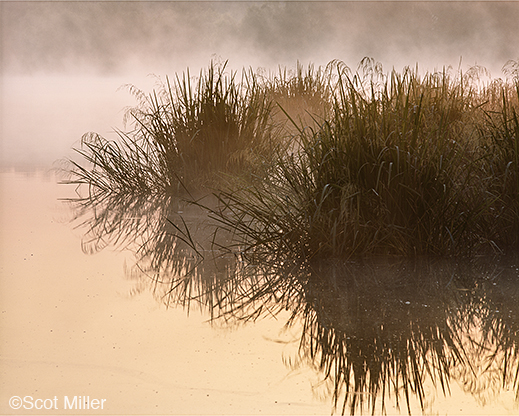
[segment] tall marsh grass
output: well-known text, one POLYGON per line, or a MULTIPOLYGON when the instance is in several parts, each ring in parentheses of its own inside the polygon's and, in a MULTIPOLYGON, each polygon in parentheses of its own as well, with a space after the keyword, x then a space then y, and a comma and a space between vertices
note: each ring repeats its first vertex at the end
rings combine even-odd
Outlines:
POLYGON ((260 183, 243 184, 241 188, 219 193, 222 209, 212 212, 228 230, 236 230, 239 246, 249 254, 285 250, 301 258, 345 256, 371 254, 459 254, 484 250, 499 251, 519 243, 519 194, 517 185, 518 157, 517 147, 519 100, 519 84, 494 83, 480 91, 469 76, 453 75, 446 71, 421 76, 414 70, 406 69, 401 73, 384 74, 368 59, 360 71, 353 73, 342 63, 332 62, 335 72, 332 101, 332 115, 320 124, 299 129, 297 153, 279 155, 269 177, 260 183), (500 96, 499 100, 488 99, 491 94, 500 96))
POLYGON ((127 86, 139 103, 128 111, 125 118, 132 128, 127 132, 118 132, 119 137, 117 141, 108 140, 96 133, 88 133, 83 136, 79 152, 90 165, 86 168, 74 162, 73 177, 75 182, 92 186, 95 190, 118 192, 124 189, 140 193, 175 193, 186 187, 192 188, 215 183, 214 177, 222 172, 236 176, 243 172, 256 173, 264 158, 270 155, 275 144, 276 124, 271 122, 273 102, 268 99, 258 77, 251 71, 243 71, 241 82, 237 80, 237 72, 226 72, 226 64, 211 64, 206 71, 201 71, 198 78, 192 78, 188 70, 172 82, 168 78, 149 95, 131 85, 127 86))
POLYGON ((168 80, 149 96, 131 87, 140 104, 129 112, 134 130, 119 133, 120 141, 109 141, 94 133, 83 136, 82 156, 91 163, 90 169, 75 164, 70 182, 88 185, 93 192, 113 192, 176 193, 205 185, 211 186, 220 204, 204 208, 217 224, 215 233, 222 229, 235 237, 229 249, 237 248, 245 257, 283 251, 302 259, 379 254, 415 255, 420 254, 456 255, 486 251, 500 252, 519 245, 519 74, 517 62, 509 61, 503 69, 507 78, 481 82, 484 69, 475 66, 465 73, 446 70, 420 75, 416 68, 384 73, 379 63, 365 58, 355 72, 337 60, 323 68, 297 66, 295 73, 280 70, 278 76, 261 76, 251 70, 244 71, 241 80, 223 65, 212 65, 195 80, 187 72, 172 83, 168 80))
POLYGON ((316 68, 311 64, 305 69, 302 64, 298 62, 294 71, 281 67, 275 76, 264 77, 264 85, 270 100, 275 103, 274 116, 276 122, 286 128, 285 133, 289 135, 297 134, 299 129, 313 124, 315 120, 325 120, 331 112, 332 106, 331 82, 330 73, 326 68, 316 68))

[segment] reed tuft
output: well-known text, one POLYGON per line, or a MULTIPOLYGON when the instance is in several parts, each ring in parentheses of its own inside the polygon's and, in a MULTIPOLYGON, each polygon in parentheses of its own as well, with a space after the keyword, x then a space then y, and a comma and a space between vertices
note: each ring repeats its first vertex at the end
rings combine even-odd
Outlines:
POLYGON ((453 77, 447 70, 422 76, 407 67, 402 73, 383 74, 375 62, 367 59, 355 74, 342 63, 332 62, 335 74, 331 89, 332 113, 325 121, 298 130, 296 152, 280 154, 268 177, 260 183, 248 184, 220 193, 221 209, 212 213, 226 229, 234 231, 238 237, 237 244, 251 254, 287 251, 301 258, 338 257, 372 254, 416 255, 421 254, 456 255, 490 250, 500 251, 519 243, 517 135, 518 84, 491 84, 481 89, 475 71, 453 77), (501 100, 490 100, 488 95, 500 93, 501 100))

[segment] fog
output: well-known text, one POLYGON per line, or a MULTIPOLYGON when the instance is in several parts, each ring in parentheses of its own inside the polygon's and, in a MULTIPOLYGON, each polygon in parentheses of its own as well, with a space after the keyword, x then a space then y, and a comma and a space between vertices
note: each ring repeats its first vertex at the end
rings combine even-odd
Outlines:
POLYGON ((382 63, 384 71, 417 65, 425 72, 451 65, 465 69, 476 64, 485 66, 495 78, 501 76, 501 68, 509 59, 519 59, 518 2, 189 2, 24 2, 0 2, 0 63, 1 67, 0 140, 0 166, 50 165, 54 160, 71 155, 70 150, 85 132, 92 130, 108 135, 113 127, 122 127, 122 109, 135 103, 130 94, 117 88, 126 82, 148 90, 154 85, 147 74, 172 75, 188 68, 195 74, 213 59, 229 60, 229 68, 238 70, 247 67, 275 70, 279 66, 294 67, 297 61, 307 64, 324 65, 333 59, 340 59, 353 68, 367 55, 382 63))

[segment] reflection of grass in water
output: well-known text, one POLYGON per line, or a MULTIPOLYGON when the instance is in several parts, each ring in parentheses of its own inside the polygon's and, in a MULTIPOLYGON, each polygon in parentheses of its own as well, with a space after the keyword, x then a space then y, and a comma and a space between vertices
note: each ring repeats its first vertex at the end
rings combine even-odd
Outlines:
POLYGON ((470 262, 416 258, 412 261, 382 260, 372 259, 368 262, 327 263, 294 259, 281 252, 255 256, 257 263, 248 263, 239 251, 226 251, 225 236, 214 235, 197 208, 176 198, 166 197, 159 201, 145 196, 122 198, 120 194, 111 194, 103 201, 84 200, 82 209, 95 209, 93 218, 85 221, 97 249, 108 243, 123 243, 128 236, 137 237, 137 260, 133 277, 139 279, 137 289, 151 289, 157 298, 167 305, 181 305, 188 309, 198 308, 209 311, 215 322, 237 323, 246 322, 287 311, 291 315, 286 326, 302 327, 299 355, 295 365, 314 367, 331 387, 330 394, 335 410, 354 413, 363 409, 382 410, 389 400, 413 410, 412 402, 423 408, 427 401, 425 386, 430 380, 447 394, 452 380, 460 381, 470 393, 483 401, 490 391, 514 386, 518 394, 519 349, 517 259, 509 265, 487 266, 494 263, 484 258, 470 262), (209 240, 211 251, 194 242, 209 240), (222 246, 223 254, 214 249, 222 246), (484 363, 485 367, 478 369, 479 363, 484 363), (190 250, 193 245, 199 252, 190 250))
POLYGON ((328 392, 336 411, 355 413, 367 409, 376 413, 383 410, 389 401, 412 412, 426 407, 427 397, 425 386, 431 382, 445 394, 449 394, 452 380, 460 383, 483 404, 487 397, 513 387, 518 394, 519 346, 517 271, 501 265, 490 271, 487 263, 425 260, 412 262, 384 261, 365 263, 311 265, 272 258, 271 265, 265 261, 257 265, 246 265, 239 259, 221 258, 214 264, 211 259, 188 271, 152 261, 157 251, 150 251, 145 262, 147 273, 156 265, 157 281, 148 281, 157 296, 170 305, 197 306, 210 312, 215 322, 223 321, 233 325, 288 311, 290 316, 286 326, 302 327, 298 359, 292 364, 294 368, 310 366, 320 373, 331 388, 328 392))
POLYGON ((455 368, 455 376, 462 384, 464 389, 477 397, 480 403, 484 404, 492 400, 499 390, 514 386, 516 393, 516 400, 519 400, 519 321, 519 293, 517 287, 519 267, 517 256, 511 261, 502 259, 502 263, 497 263, 492 269, 488 264, 471 268, 478 275, 485 277, 475 282, 465 282, 465 286, 470 284, 470 290, 460 291, 458 295, 460 299, 459 318, 455 323, 458 328, 471 327, 477 329, 471 332, 464 331, 465 335, 461 341, 468 355, 474 357, 471 368, 455 368))

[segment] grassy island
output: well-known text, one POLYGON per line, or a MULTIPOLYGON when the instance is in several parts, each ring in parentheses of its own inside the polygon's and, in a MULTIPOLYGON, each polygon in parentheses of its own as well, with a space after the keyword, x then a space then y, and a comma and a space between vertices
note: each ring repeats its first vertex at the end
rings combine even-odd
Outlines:
POLYGON ((202 207, 216 225, 216 231, 230 231, 229 249, 236 248, 246 257, 260 256, 283 252, 301 259, 345 258, 371 254, 422 255, 462 255, 489 252, 505 252, 519 248, 519 61, 509 61, 503 68, 504 77, 484 82, 485 68, 473 67, 465 72, 449 70, 420 74, 417 68, 385 73, 377 62, 366 57, 354 71, 340 61, 333 61, 323 68, 297 66, 293 72, 282 68, 274 75, 250 69, 238 73, 227 69, 227 64, 212 64, 195 78, 187 72, 168 79, 149 95, 133 87, 128 87, 139 103, 126 114, 132 128, 118 132, 118 140, 108 140, 96 133, 85 134, 79 152, 86 163, 73 163, 69 182, 89 187, 89 199, 99 199, 109 194, 178 195, 202 207), (205 193, 215 195, 216 204, 205 204, 197 197, 205 193))

